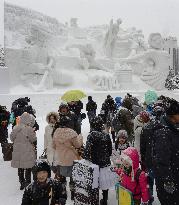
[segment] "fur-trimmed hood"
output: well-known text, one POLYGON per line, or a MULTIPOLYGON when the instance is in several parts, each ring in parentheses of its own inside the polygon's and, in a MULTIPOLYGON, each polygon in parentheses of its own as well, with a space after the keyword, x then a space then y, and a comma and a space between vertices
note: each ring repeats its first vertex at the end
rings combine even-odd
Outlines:
POLYGON ((49 119, 50 121, 50 116, 54 116, 56 119, 57 122, 59 119, 59 114, 56 112, 49 112, 46 117, 46 121, 49 125, 50 124, 49 119))

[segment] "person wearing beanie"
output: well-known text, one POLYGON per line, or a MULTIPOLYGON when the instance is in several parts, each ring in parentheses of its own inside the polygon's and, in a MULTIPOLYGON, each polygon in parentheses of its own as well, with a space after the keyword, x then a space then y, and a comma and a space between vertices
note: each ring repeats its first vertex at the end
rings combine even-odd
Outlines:
POLYGON ((139 113, 140 114, 136 116, 134 120, 134 134, 135 138, 134 142, 134 146, 138 151, 140 157, 140 141, 142 128, 148 123, 150 119, 149 114, 147 111, 143 111, 139 113))
POLYGON ((92 96, 88 96, 88 104, 87 102, 86 107, 87 115, 89 120, 90 126, 90 131, 91 129, 91 120, 96 116, 97 104, 94 100, 93 102, 92 96))
POLYGON ((117 136, 117 138, 115 142, 115 146, 113 148, 111 159, 114 165, 118 163, 116 163, 120 158, 120 154, 121 156, 122 151, 126 149, 130 146, 128 140, 128 135, 126 131, 127 130, 120 130, 117 134, 116 138, 117 136))
POLYGON ((154 133, 154 143, 153 147, 154 153, 153 159, 154 163, 154 171, 156 182, 157 194, 161 205, 177 205, 179 201, 179 164, 179 102, 173 99, 168 102, 168 106, 166 109, 166 116, 161 117, 161 127, 157 129, 154 133))
POLYGON ((65 205, 66 203, 67 198, 66 187, 58 181, 52 179, 51 176, 51 171, 50 166, 46 161, 40 160, 39 162, 38 160, 34 167, 35 173, 35 179, 25 190, 23 196, 21 205, 65 205))
POLYGON ((149 193, 147 181, 147 177, 144 171, 141 171, 139 167, 139 155, 137 150, 133 147, 129 147, 123 151, 120 158, 121 164, 120 168, 116 168, 114 169, 115 171, 119 176, 121 186, 122 186, 132 192, 133 197, 134 201, 134 205, 148 205, 149 197, 149 193))
MULTIPOLYGON (((105 168, 111 165, 110 157, 112 153, 112 143, 109 134, 108 134, 103 131, 104 129, 103 121, 101 117, 99 116, 94 117, 91 122, 91 127, 92 129, 90 133, 87 138, 86 145, 84 152, 84 157, 87 161, 88 160, 94 164, 98 165, 100 169, 100 172, 101 174, 103 170, 103 177, 105 180, 105 175, 104 170, 106 170, 105 168)), ((107 205, 108 197, 108 189, 111 187, 100 187, 100 189, 102 189, 103 198, 100 202, 100 205, 107 205)))

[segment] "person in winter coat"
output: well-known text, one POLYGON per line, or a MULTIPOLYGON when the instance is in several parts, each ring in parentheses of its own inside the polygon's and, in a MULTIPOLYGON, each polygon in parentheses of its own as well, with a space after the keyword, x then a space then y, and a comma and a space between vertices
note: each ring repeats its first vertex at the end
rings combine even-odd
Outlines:
POLYGON ((51 172, 50 167, 48 163, 44 161, 40 161, 35 165, 36 169, 36 180, 31 183, 25 190, 23 196, 21 205, 65 205, 66 203, 67 198, 66 187, 58 181, 52 179, 51 176, 51 172))
POLYGON ((151 199, 150 198, 150 203, 151 205, 154 199, 153 194, 154 177, 153 166, 153 156, 154 142, 154 138, 153 140, 155 130, 156 130, 162 127, 160 120, 162 115, 164 114, 164 108, 157 105, 157 106, 153 108, 152 115, 150 118, 150 120, 142 129, 140 137, 140 145, 141 163, 141 168, 148 173, 148 178, 150 195, 151 199))
POLYGON ((68 103, 69 109, 71 111, 76 115, 77 121, 76 125, 76 129, 75 131, 79 134, 81 134, 81 126, 84 115, 85 115, 86 118, 86 115, 81 113, 81 111, 83 108, 83 104, 80 100, 78 101, 72 101, 68 103))
POLYGON ((9 142, 7 141, 8 135, 8 126, 10 118, 10 114, 7 110, 5 106, 0 106, 0 142, 2 147, 4 145, 2 144, 9 142))
POLYGON ((67 103, 61 103, 59 107, 58 114, 59 112, 59 119, 55 124, 54 129, 52 133, 52 135, 54 134, 55 130, 61 126, 60 123, 60 119, 66 117, 68 117, 69 118, 68 123, 68 125, 67 126, 72 129, 76 131, 78 130, 77 127, 77 117, 73 112, 69 110, 69 107, 67 103))
POLYGON ((27 113, 23 113, 20 117, 20 124, 15 126, 12 131, 10 135, 10 138, 13 143, 13 149, 11 165, 14 168, 18 168, 18 171, 19 181, 21 185, 20 190, 24 189, 24 187, 31 183, 31 168, 34 166, 36 158, 35 148, 33 143, 37 141, 36 134, 33 128, 32 128, 35 122, 35 120, 33 116, 27 113))
POLYGON ((44 150, 46 151, 48 162, 49 162, 51 166, 52 165, 54 158, 54 153, 55 155, 54 150, 52 144, 52 133, 56 122, 58 121, 59 117, 58 113, 54 112, 50 112, 46 117, 46 120, 48 124, 45 128, 44 141, 44 150))
POLYGON ((147 111, 143 111, 139 113, 140 114, 136 116, 134 120, 134 135, 135 137, 134 146, 137 150, 139 154, 140 157, 140 141, 142 128, 147 124, 145 123, 148 123, 150 119, 149 113, 147 111))
POLYGON ((122 97, 116 97, 115 100, 115 104, 117 111, 119 109, 122 104, 122 97))
POLYGON ((115 143, 115 147, 113 149, 111 160, 112 160, 114 165, 116 165, 120 159, 120 156, 123 150, 127 149, 130 145, 129 145, 127 132, 124 130, 120 130, 117 134, 117 138, 115 143))
POLYGON ((140 205, 140 204, 144 205, 148 205, 149 197, 149 193, 147 181, 147 177, 144 171, 140 171, 139 166, 139 155, 137 151, 134 147, 128 147, 127 149, 122 152, 121 159, 121 168, 115 168, 116 173, 119 175, 119 181, 122 186, 132 192, 134 200, 134 205, 140 205), (137 176, 138 174, 138 178, 137 180, 137 176))
POLYGON ((166 115, 161 120, 162 127, 154 131, 154 157, 153 155, 154 161, 154 173, 156 181, 157 195, 161 204, 162 205, 178 205, 179 201, 179 145, 179 102, 172 99, 169 104, 166 110, 166 115))
POLYGON ((133 118, 132 113, 128 108, 132 109, 131 99, 125 98, 122 103, 122 105, 117 112, 114 117, 112 121, 113 126, 116 134, 117 133, 121 130, 126 130, 128 135, 128 139, 131 144, 132 144, 134 139, 133 134, 133 118))
POLYGON ((70 119, 66 116, 65 115, 62 119, 61 117, 59 123, 60 127, 56 129, 56 130, 53 137, 53 148, 54 148, 56 152, 57 162, 57 172, 64 177, 70 177, 70 183, 71 195, 71 199, 75 198, 74 197, 74 188, 72 178, 72 172, 73 162, 74 160, 78 160, 80 157, 76 149, 76 148, 80 148, 83 144, 83 138, 82 136, 77 134, 74 130, 68 127, 70 119))
MULTIPOLYGON (((87 161, 88 160, 94 164, 99 165, 101 174, 102 173, 102 171, 105 176, 105 174, 103 171, 105 168, 110 166, 111 164, 110 157, 112 153, 112 143, 109 134, 103 132, 103 121, 100 116, 96 116, 96 117, 92 119, 91 124, 92 130, 90 134, 89 134, 87 138, 86 145, 84 153, 84 157, 87 161)), ((111 187, 101 187, 103 196, 103 198, 100 202, 101 205, 107 205, 108 195, 108 189, 111 187)))
MULTIPOLYGON (((89 121, 90 124, 91 122, 91 121, 96 115, 97 106, 96 102, 93 101, 92 96, 88 96, 88 103, 86 105, 86 109, 89 121)), ((91 128, 91 125, 90 126, 91 128)))
POLYGON ((116 112, 116 108, 115 103, 113 99, 110 95, 108 95, 106 100, 105 101, 102 105, 101 112, 100 110, 100 115, 103 120, 105 128, 105 130, 108 134, 111 128, 111 133, 113 141, 114 143, 115 141, 115 132, 113 127, 112 120, 116 112))

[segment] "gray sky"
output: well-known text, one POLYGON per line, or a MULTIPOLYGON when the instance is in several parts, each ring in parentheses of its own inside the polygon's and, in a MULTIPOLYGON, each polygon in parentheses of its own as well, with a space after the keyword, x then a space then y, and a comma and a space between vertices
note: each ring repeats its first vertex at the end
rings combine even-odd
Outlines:
POLYGON ((0 45, 2 45, 3 47, 4 43, 4 15, 3 4, 3 0, 0 0, 0 45))
POLYGON ((104 24, 108 23, 111 18, 117 19, 118 18, 122 18, 123 22, 122 26, 123 28, 135 26, 138 29, 142 29, 145 35, 147 35, 152 32, 159 32, 165 35, 173 35, 179 38, 179 23, 176 21, 179 20, 179 0, 6 0, 7 2, 15 4, 21 6, 34 9, 50 16, 55 17, 61 22, 63 23, 67 21, 72 17, 78 17, 79 19, 78 24, 81 26, 85 26, 99 24, 104 24))

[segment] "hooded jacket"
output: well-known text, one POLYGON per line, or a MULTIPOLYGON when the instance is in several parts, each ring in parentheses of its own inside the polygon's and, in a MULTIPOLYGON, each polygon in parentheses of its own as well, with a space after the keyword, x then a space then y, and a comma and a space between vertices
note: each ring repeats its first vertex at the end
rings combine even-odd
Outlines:
POLYGON ((48 160, 50 164, 52 164, 54 160, 54 155, 55 153, 54 154, 55 150, 53 149, 52 140, 52 133, 55 125, 50 123, 49 120, 50 120, 50 116, 54 116, 56 119, 57 122, 59 118, 59 117, 58 113, 54 112, 51 112, 47 114, 46 119, 46 120, 48 124, 45 128, 44 139, 44 149, 46 149, 47 157, 48 160))
POLYGON ((23 113, 20 118, 20 124, 14 127, 10 136, 11 141, 15 144, 13 144, 13 149, 11 165, 14 168, 31 168, 34 166, 36 157, 35 150, 33 143, 37 140, 36 135, 36 134, 32 128, 35 122, 35 120, 33 116, 27 113, 23 113))
POLYGON ((118 169, 116 169, 117 174, 119 175, 121 180, 120 181, 122 186, 131 191, 133 194, 134 199, 138 200, 142 200, 142 202, 148 202, 149 198, 149 193, 147 181, 147 177, 145 173, 145 172, 142 171, 139 177, 139 180, 137 184, 137 181, 135 179, 136 174, 138 169, 139 169, 139 155, 136 149, 132 147, 130 147, 123 151, 123 152, 121 156, 122 159, 128 160, 132 167, 132 170, 131 175, 127 176, 129 175, 125 174, 122 168, 118 169))
POLYGON ((111 154, 112 156, 112 143, 109 134, 107 134, 103 132, 96 131, 92 131, 88 136, 87 139, 84 156, 85 159, 88 160, 97 165, 101 168, 109 166, 111 164, 110 159, 111 154))
POLYGON ((65 128, 57 128, 57 129, 54 134, 53 139, 53 148, 56 150, 57 164, 61 166, 72 166, 74 160, 78 160, 79 157, 78 152, 74 149, 76 148, 80 148, 83 144, 83 139, 81 135, 79 135, 73 130, 69 128, 63 127, 65 128))

